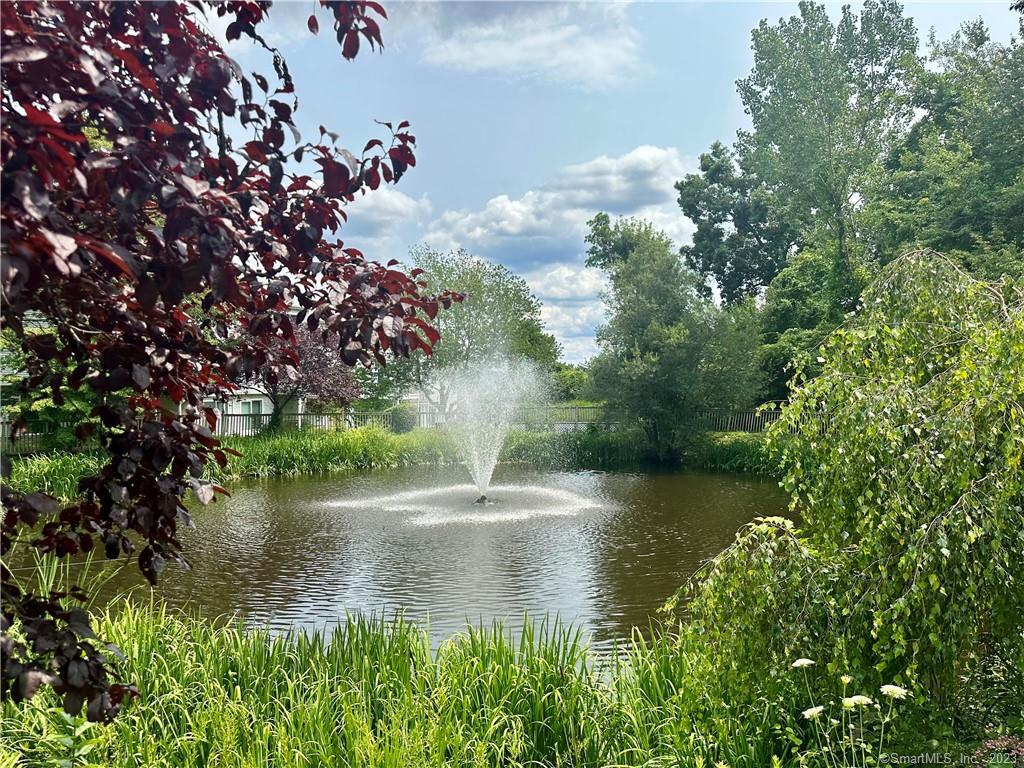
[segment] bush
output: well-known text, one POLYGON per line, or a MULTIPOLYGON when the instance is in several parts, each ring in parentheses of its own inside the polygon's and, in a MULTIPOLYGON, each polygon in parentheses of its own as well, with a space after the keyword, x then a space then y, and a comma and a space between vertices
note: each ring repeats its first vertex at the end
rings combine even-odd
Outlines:
POLYGON ((411 404, 403 403, 393 407, 389 411, 391 415, 391 430, 397 434, 404 434, 410 432, 418 426, 418 414, 416 409, 411 404))

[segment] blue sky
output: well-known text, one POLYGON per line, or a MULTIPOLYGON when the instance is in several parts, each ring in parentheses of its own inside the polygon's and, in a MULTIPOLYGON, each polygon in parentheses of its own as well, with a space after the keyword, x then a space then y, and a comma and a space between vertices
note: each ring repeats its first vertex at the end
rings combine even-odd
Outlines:
MULTIPOLYGON (((410 245, 421 241, 442 249, 462 247, 522 274, 544 304, 544 321, 563 345, 565 359, 580 362, 594 353, 593 331, 603 318, 601 275, 583 266, 585 222, 597 211, 650 218, 679 244, 687 242, 693 228, 676 207, 673 183, 695 167, 698 155, 717 139, 729 142, 747 122, 733 84, 750 69, 749 33, 762 18, 776 19, 796 13, 796 3, 431 2, 384 2, 391 20, 383 28, 386 49, 381 56, 364 50, 355 62, 344 62, 329 31, 328 13, 317 7, 322 33, 313 38, 305 21, 318 3, 275 3, 263 34, 286 54, 301 102, 296 122, 305 137, 316 137, 320 123, 341 134, 341 143, 355 151, 379 132, 372 120, 409 120, 417 137, 417 166, 395 187, 380 190, 354 203, 345 239, 375 259, 404 258, 410 245)), ((907 3, 923 41, 932 27, 945 38, 965 20, 982 17, 998 41, 1017 33, 1019 14, 1009 11, 1009 0, 990 3, 907 3)), ((270 70, 262 54, 243 42, 227 48, 245 69, 270 70)), ((840 4, 827 6, 837 16, 840 4)))

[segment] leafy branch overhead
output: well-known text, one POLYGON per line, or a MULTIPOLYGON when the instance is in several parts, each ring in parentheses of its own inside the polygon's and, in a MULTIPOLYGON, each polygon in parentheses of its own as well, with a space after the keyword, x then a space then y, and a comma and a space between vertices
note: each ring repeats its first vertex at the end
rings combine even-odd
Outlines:
MULTIPOLYGON (((383 123, 386 135, 369 140, 358 155, 336 146, 336 136, 323 127, 314 141, 303 141, 293 121, 298 102, 286 61, 259 33, 272 3, 231 1, 215 3, 10 3, 2 16, 2 112, 3 325, 14 332, 24 358, 23 403, 45 393, 59 406, 68 390, 87 392, 94 406, 76 432, 97 442, 108 458, 98 472, 80 482, 78 500, 62 509, 45 494, 4 491, 3 553, 19 542, 59 557, 101 548, 109 558, 133 554, 147 580, 155 582, 167 561, 184 562, 176 529, 190 521, 182 499, 191 488, 205 501, 214 491, 199 480, 207 461, 228 461, 213 434, 215 415, 202 402, 233 389, 233 382, 257 370, 271 380, 298 363, 293 343, 300 325, 332 343, 349 366, 432 350, 431 320, 457 296, 428 296, 415 275, 371 261, 338 238, 348 201, 399 179, 417 162, 408 122, 383 123), (275 76, 243 72, 204 27, 207 12, 229 19, 227 39, 249 38, 268 53, 275 76), (246 332, 235 344, 223 344, 231 328, 246 332)), ((3 568, 3 690, 16 699, 29 698, 43 684, 53 684, 72 713, 87 703, 91 719, 112 717, 132 687, 111 684, 107 654, 72 604, 81 594, 36 594, 3 568)), ((358 54, 360 37, 378 48, 384 11, 376 2, 321 2, 346 59, 358 54)))

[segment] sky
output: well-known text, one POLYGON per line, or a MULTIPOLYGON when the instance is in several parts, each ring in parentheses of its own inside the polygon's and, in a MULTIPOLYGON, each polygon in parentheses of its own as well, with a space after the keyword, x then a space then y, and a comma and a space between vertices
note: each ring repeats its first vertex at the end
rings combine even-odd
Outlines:
MULTIPOLYGON (((386 49, 380 54, 364 49, 353 63, 344 60, 330 31, 329 14, 312 0, 275 3, 262 33, 286 55, 301 105, 295 119, 304 138, 317 138, 320 124, 340 134, 340 144, 358 152, 368 139, 383 135, 375 120, 410 121, 417 140, 417 165, 395 187, 384 187, 354 202, 342 237, 376 261, 405 258, 411 245, 424 243, 441 250, 461 247, 521 274, 543 304, 543 320, 562 345, 565 361, 583 362, 597 351, 593 332, 604 320, 601 273, 584 267, 586 222, 598 211, 649 219, 680 245, 688 243, 694 228, 677 207, 674 183, 697 168, 697 157, 718 139, 727 143, 748 123, 734 86, 751 68, 750 32, 763 17, 773 22, 797 12, 797 3, 667 2, 384 2, 390 20, 382 27, 386 49), (305 24, 315 10, 322 32, 315 38, 305 24)), ((923 42, 933 27, 940 38, 950 36, 964 20, 983 18, 995 39, 1004 41, 1017 34, 1020 15, 1009 10, 1009 0, 988 3, 920 2, 905 5, 923 42)), ((226 46, 243 69, 272 72, 265 54, 246 42, 226 46)), ((223 31, 221 20, 210 19, 213 31, 223 31)), ((829 3, 830 14, 838 16, 841 5, 829 3)))

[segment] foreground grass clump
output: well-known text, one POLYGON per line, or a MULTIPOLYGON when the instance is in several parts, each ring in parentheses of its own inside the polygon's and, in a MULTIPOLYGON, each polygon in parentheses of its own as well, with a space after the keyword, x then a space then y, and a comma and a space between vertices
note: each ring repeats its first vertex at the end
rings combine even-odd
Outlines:
POLYGON ((768 730, 756 711, 708 714, 693 651, 667 636, 648 644, 638 640, 609 668, 599 668, 577 632, 547 621, 529 625, 516 643, 498 628, 471 630, 431 651, 428 634, 407 623, 351 619, 327 639, 319 634, 283 638, 128 604, 101 619, 98 634, 119 644, 127 656, 124 675, 137 682, 142 693, 110 726, 92 725, 61 713, 51 691, 24 705, 4 704, 2 725, 8 765, 177 766, 469 766, 702 764, 773 765, 768 730))

